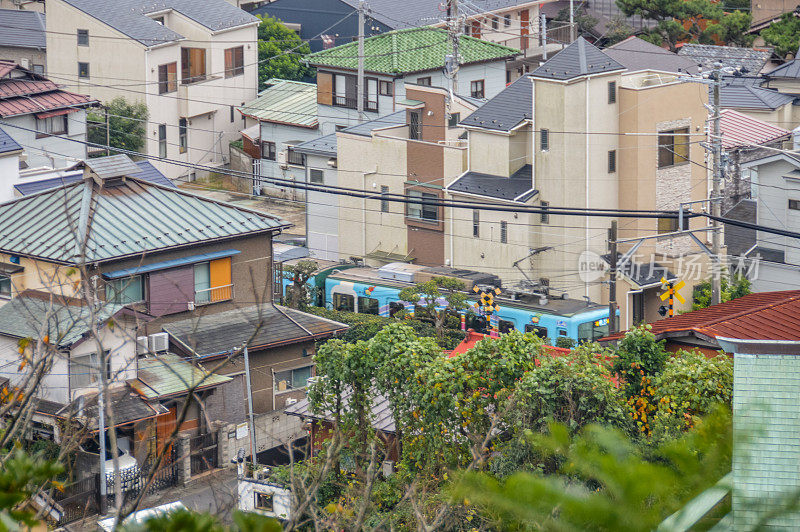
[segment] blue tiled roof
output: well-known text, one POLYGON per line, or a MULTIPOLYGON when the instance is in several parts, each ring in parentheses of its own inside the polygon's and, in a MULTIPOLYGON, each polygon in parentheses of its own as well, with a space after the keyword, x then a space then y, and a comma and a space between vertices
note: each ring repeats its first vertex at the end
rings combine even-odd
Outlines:
MULTIPOLYGON (((15 190, 22 196, 26 196, 61 186, 75 183, 79 181, 83 178, 83 172, 79 170, 61 177, 60 177, 29 182, 20 184, 14 186, 15 190)), ((139 161, 135 163, 140 169, 140 172, 131 175, 131 177, 145 180, 158 185, 172 188, 176 188, 173 182, 161 173, 148 161, 139 161)))
POLYGON ((0 42, 0 46, 31 48, 44 50, 46 48, 45 15, 39 12, 15 9, 0 9, 0 42))
POLYGON ((15 151, 19 151, 23 149, 15 140, 2 129, 0 127, 0 154, 7 153, 15 151))

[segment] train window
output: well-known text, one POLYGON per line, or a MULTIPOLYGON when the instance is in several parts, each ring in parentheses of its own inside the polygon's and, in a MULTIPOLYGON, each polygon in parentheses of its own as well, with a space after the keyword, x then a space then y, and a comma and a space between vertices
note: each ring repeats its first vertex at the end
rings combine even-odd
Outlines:
POLYGON ((567 330, 565 329, 558 329, 558 335, 561 336, 567 336, 567 330))
POLYGON ((467 328, 472 329, 476 332, 481 333, 485 333, 487 330, 487 322, 485 318, 481 316, 475 314, 469 313, 466 317, 465 323, 467 328))
POLYGON ((390 302, 389 305, 389 312, 390 316, 394 316, 397 312, 403 311, 405 310, 405 306, 401 303, 397 302, 390 302))
POLYGON ((507 333, 511 331, 515 330, 515 326, 513 322, 505 320, 499 320, 498 327, 499 325, 499 332, 502 333, 507 333))
POLYGON ((603 319, 584 323, 578 325, 578 342, 589 342, 597 340, 608 335, 608 319, 603 319))
POLYGON ((362 297, 358 297, 358 312, 364 314, 370 314, 379 315, 379 302, 376 298, 362 297))
POLYGON ((529 324, 525 324, 525 333, 532 332, 538 337, 541 338, 548 338, 548 331, 546 327, 529 324))
POLYGON ((350 312, 354 312, 355 308, 354 303, 354 297, 350 295, 338 293, 334 293, 332 297, 332 303, 334 310, 350 312))

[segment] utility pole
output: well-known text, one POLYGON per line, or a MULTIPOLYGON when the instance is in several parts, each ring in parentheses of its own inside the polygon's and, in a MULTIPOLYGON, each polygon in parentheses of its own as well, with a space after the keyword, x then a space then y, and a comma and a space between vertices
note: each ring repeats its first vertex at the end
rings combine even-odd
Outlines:
POLYGON ((450 81, 451 93, 451 98, 458 90, 457 81, 457 77, 459 66, 459 35, 460 31, 459 24, 459 19, 458 0, 447 0, 446 6, 447 14, 448 39, 450 44, 451 56, 446 58, 446 75, 450 81))
POLYGON ((99 507, 100 515, 106 515, 107 511, 107 483, 106 460, 106 450, 105 437, 106 435, 105 420, 104 389, 100 389, 97 397, 98 405, 98 432, 100 465, 100 502, 99 507))
POLYGON ((617 271, 617 238, 618 224, 617 220, 612 220, 609 235, 610 265, 609 286, 609 316, 608 320, 609 334, 614 334, 618 330, 616 317, 617 307, 616 293, 617 271))
POLYGON ((257 460, 256 452, 257 450, 255 425, 254 422, 253 405, 251 379, 248 349, 246 344, 243 349, 247 393, 248 407, 249 430, 249 434, 251 458, 251 463, 256 464, 257 460))
POLYGON ((544 13, 540 14, 542 42, 543 52, 543 60, 547 61, 548 57, 547 50, 547 35, 546 18, 544 13))
MULTIPOLYGON (((720 104, 721 62, 714 63, 713 78, 713 137, 712 141, 713 151, 713 164, 712 193, 710 202, 712 214, 717 217, 721 216, 720 184, 721 180, 721 156, 722 146, 720 128, 720 104)), ((712 223, 712 251, 713 255, 711 264, 712 272, 712 299, 711 304, 715 305, 721 303, 721 272, 720 249, 720 233, 721 229, 720 222, 715 219, 712 223)))
POLYGON ((357 89, 357 103, 358 119, 359 123, 364 122, 364 86, 365 82, 364 73, 364 48, 365 2, 360 0, 358 6, 358 58, 357 89))
POLYGON ((569 13, 570 35, 570 43, 574 41, 576 37, 575 37, 574 12, 574 0, 570 0, 569 5, 569 13))

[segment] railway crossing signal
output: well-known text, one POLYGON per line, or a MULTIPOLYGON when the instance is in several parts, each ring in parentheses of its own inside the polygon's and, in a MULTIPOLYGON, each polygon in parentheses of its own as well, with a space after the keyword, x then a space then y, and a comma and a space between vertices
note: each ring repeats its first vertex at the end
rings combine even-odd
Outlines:
POLYGON ((685 286, 684 280, 677 283, 669 282, 665 277, 661 277, 662 289, 666 291, 659 296, 662 301, 668 301, 668 306, 661 306, 658 313, 662 316, 668 315, 670 317, 674 316, 674 299, 677 299, 681 304, 685 303, 685 299, 678 291, 685 286))
POLYGON ((479 301, 473 304, 476 309, 483 310, 488 316, 491 328, 490 333, 490 338, 497 338, 499 334, 494 317, 494 312, 499 311, 499 306, 494 301, 494 296, 498 295, 502 292, 499 288, 495 288, 492 290, 482 291, 477 285, 473 287, 473 291, 477 294, 479 294, 479 301))

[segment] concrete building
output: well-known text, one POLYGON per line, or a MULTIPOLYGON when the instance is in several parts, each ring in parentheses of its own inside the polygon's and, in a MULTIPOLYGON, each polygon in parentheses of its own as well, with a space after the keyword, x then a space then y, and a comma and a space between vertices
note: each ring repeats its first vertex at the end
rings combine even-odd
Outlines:
MULTIPOLYGON (((200 3, 189 0, 171 0, 155 3, 139 0, 118 0, 112 4, 90 0, 52 0, 48 5, 48 71, 59 73, 61 80, 103 102, 119 97, 145 103, 149 111, 146 152, 151 155, 187 163, 218 167, 228 162, 229 142, 238 138, 244 121, 234 108, 255 99, 257 83, 257 48, 256 44, 258 19, 223 0, 210 0, 200 3)), ((158 160, 154 165, 169 178, 192 178, 195 170, 158 160)))
POLYGON ((45 15, 41 12, 13 9, 0 9, 0 26, 3 30, 0 34, 0 60, 16 63, 38 74, 45 74, 46 62, 46 48, 45 15))

